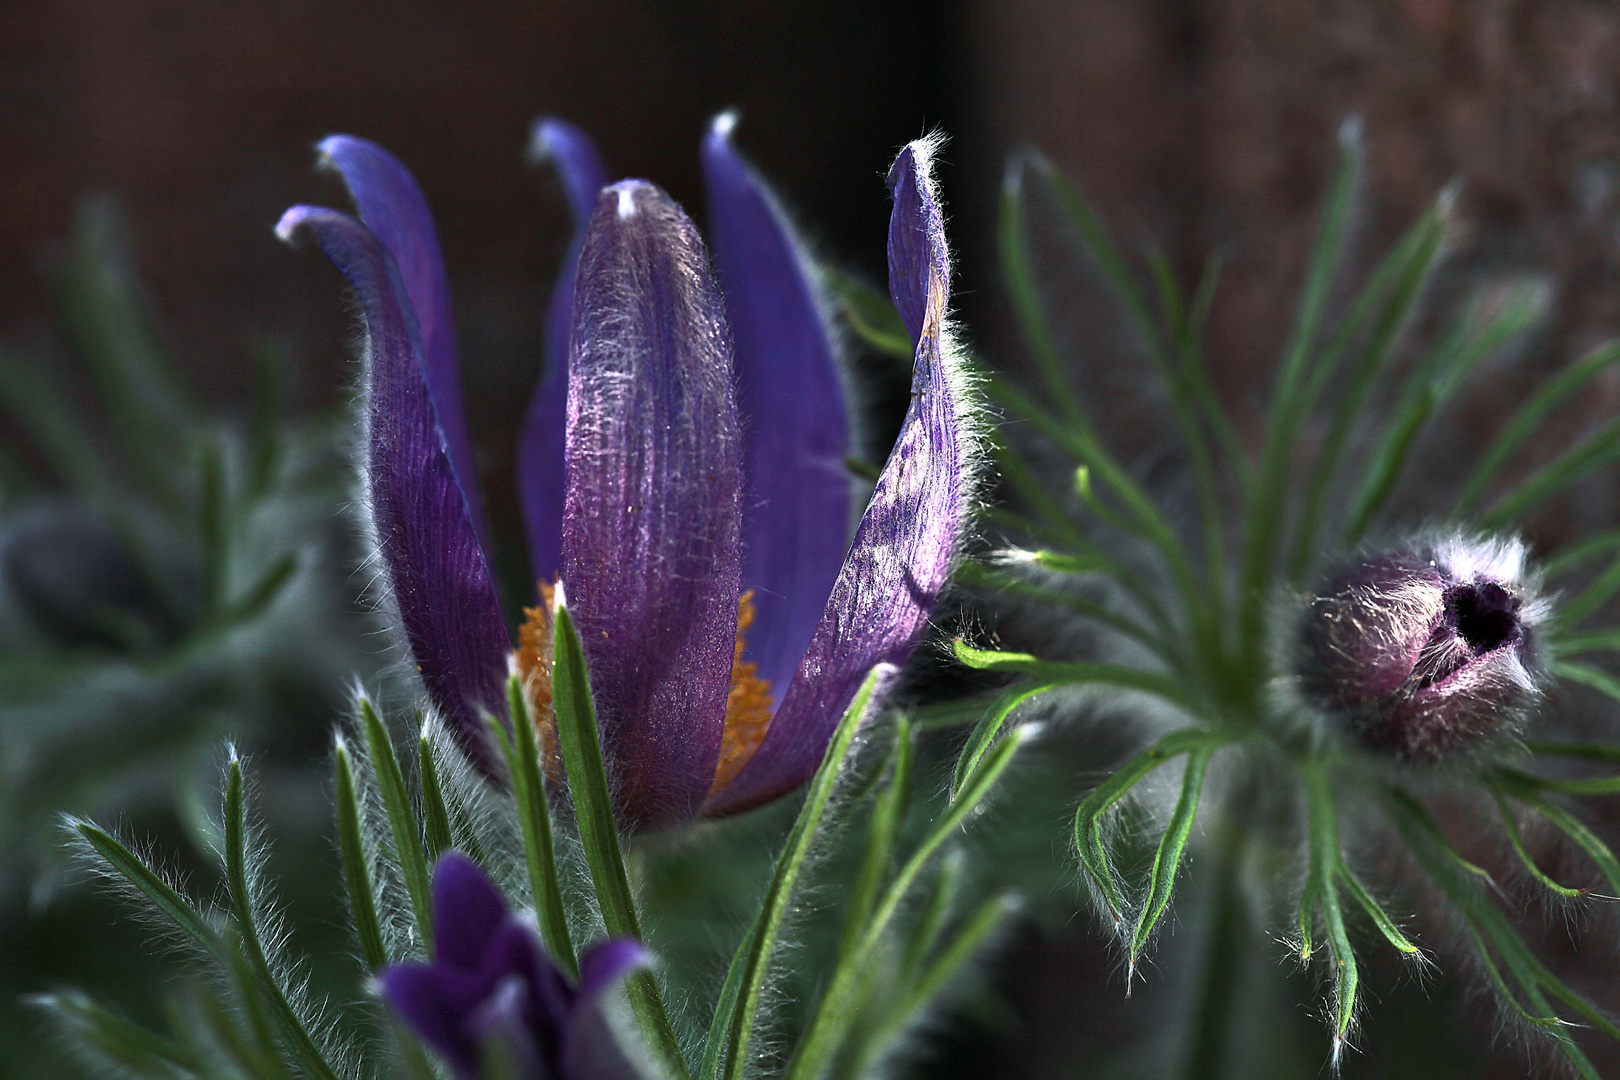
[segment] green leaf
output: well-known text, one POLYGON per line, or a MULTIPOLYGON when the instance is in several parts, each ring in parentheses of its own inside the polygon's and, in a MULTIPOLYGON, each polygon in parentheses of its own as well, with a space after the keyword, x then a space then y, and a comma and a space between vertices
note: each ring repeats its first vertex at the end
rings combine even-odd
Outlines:
POLYGON ((1558 607, 1554 614, 1555 625, 1560 628, 1576 626, 1605 605, 1620 589, 1620 557, 1616 557, 1606 569, 1571 599, 1558 607))
POLYGON ((1588 856, 1606 880, 1612 894, 1620 897, 1620 862, 1610 848, 1598 835, 1566 809, 1537 795, 1515 790, 1512 796, 1524 805, 1540 814, 1579 846, 1588 856))
POLYGON ((258 990, 263 995, 282 1038, 303 1070, 316 1080, 337 1080, 336 1074, 291 1004, 269 966, 260 936, 246 869, 246 823, 241 762, 233 754, 228 765, 224 815, 226 879, 237 930, 241 938, 242 953, 258 990))
MULTIPOLYGON (((581 646, 566 607, 559 603, 554 610, 553 700, 559 743, 582 845, 606 929, 609 936, 643 938, 619 843, 611 793, 608 787, 590 685, 581 646)), ((670 1071, 683 1078, 688 1075, 685 1061, 664 1007, 654 975, 644 969, 627 977, 626 987, 632 1009, 653 1053, 670 1071)))
POLYGON ((116 1067, 137 1076, 170 1080, 176 1076, 206 1074, 210 1071, 208 1062, 194 1050, 176 1043, 110 1011, 81 992, 69 991, 64 993, 39 995, 29 999, 30 1003, 49 1011, 65 1027, 72 1038, 92 1047, 116 1067))
POLYGON ((1402 401, 1371 454, 1342 538, 1348 546, 1359 542, 1375 514, 1382 508, 1404 469, 1410 450, 1432 414, 1446 401, 1454 390, 1478 365, 1508 341, 1526 331, 1546 310, 1545 288, 1520 288, 1484 326, 1470 328, 1480 318, 1479 304, 1471 304, 1452 334, 1413 369, 1402 396, 1402 401))
POLYGON ((1362 908, 1388 942, 1400 952, 1411 955, 1421 955, 1419 948, 1408 939, 1378 902, 1367 890, 1350 868, 1341 861, 1337 870, 1338 880, 1362 908))
POLYGON ((1130 597, 1143 605, 1157 624, 1167 629, 1158 633, 1132 618, 1096 601, 1064 591, 1057 591, 998 569, 983 566, 977 563, 964 563, 956 572, 955 579, 960 584, 992 589, 1062 607, 1117 631, 1135 640, 1159 656, 1172 668, 1185 668, 1188 659, 1167 639, 1169 620, 1155 596, 1144 589, 1139 579, 1128 583, 1115 580, 1130 597))
POLYGON ((867 922, 892 869, 897 839, 911 792, 912 728, 904 714, 897 716, 893 751, 889 765, 889 780, 873 800, 868 836, 861 863, 849 893, 844 929, 838 951, 839 963, 847 962, 857 947, 867 922))
MULTIPOLYGON (((1400 263, 1382 299, 1373 306, 1371 324, 1346 383, 1338 388, 1331 422, 1306 484, 1298 523, 1291 575, 1296 581, 1307 569, 1319 543, 1328 492, 1332 489, 1346 449, 1371 392, 1387 366, 1441 255, 1449 215, 1450 195, 1443 193, 1435 208, 1420 220, 1412 247, 1400 263)), ((1311 392, 1313 402, 1325 387, 1336 362, 1319 367, 1311 392)))
POLYGON ((1075 840, 1082 866, 1103 894, 1113 916, 1118 921, 1125 906, 1117 888, 1114 875, 1100 829, 1100 819, 1146 775, 1171 760, 1220 741, 1216 733, 1200 728, 1186 728, 1169 733, 1152 746, 1130 758, 1083 799, 1075 816, 1075 840))
POLYGON ((1301 962, 1308 961, 1313 953, 1314 945, 1314 922, 1317 905, 1316 900, 1316 880, 1308 879, 1302 889, 1298 907, 1297 921, 1299 944, 1298 955, 1301 962))
POLYGON ((901 978, 915 982, 924 963, 933 952, 949 918, 960 886, 965 859, 961 851, 953 851, 944 856, 927 898, 907 940, 900 966, 901 978))
POLYGON ((1542 384, 1504 426, 1479 460, 1473 472, 1463 486, 1452 511, 1452 517, 1463 518, 1468 516, 1505 465, 1530 438, 1555 408, 1620 359, 1620 341, 1613 341, 1594 349, 1555 377, 1542 384))
POLYGON ((1597 556, 1609 553, 1620 547, 1620 528, 1602 531, 1561 548, 1542 562, 1541 569, 1548 579, 1556 578, 1577 568, 1597 556))
POLYGON ((1553 673, 1557 676, 1589 687, 1615 700, 1620 702, 1620 679, 1600 669, 1576 662, 1564 660, 1555 660, 1552 666, 1553 673))
POLYGON ((1531 741, 1525 744, 1527 749, 1533 754, 1578 759, 1616 764, 1620 764, 1620 745, 1612 744, 1599 744, 1531 741))
POLYGON ((1132 969, 1170 902, 1179 865, 1194 822, 1208 765, 1216 747, 1206 743, 1190 750, 1179 798, 1166 829, 1157 848, 1151 870, 1147 898, 1131 936, 1129 953, 1132 969))
POLYGON ((499 719, 490 718, 489 724, 506 757, 523 841, 532 894, 545 945, 560 967, 573 979, 578 980, 578 965, 567 919, 554 852, 553 835, 544 776, 540 764, 536 729, 519 678, 513 675, 508 682, 509 713, 512 719, 512 738, 508 740, 499 719))
POLYGON ((418 764, 421 783, 425 828, 426 852, 429 862, 436 864, 439 857, 454 846, 449 820, 449 815, 438 777, 438 769, 431 740, 424 734, 418 738, 418 764))
POLYGON ((345 742, 339 736, 334 750, 335 796, 340 859, 351 918, 367 970, 375 974, 388 960, 378 919, 367 857, 362 836, 358 803, 350 756, 345 742))
POLYGON ((223 955, 223 943, 217 931, 192 903, 173 888, 145 862, 105 831, 89 822, 74 821, 71 826, 97 854, 105 862, 144 896, 159 911, 196 943, 216 957, 223 955))
POLYGON ((368 699, 360 695, 358 702, 369 753, 390 826, 400 870, 408 892, 424 953, 430 953, 433 939, 433 916, 431 887, 420 831, 404 780, 388 733, 368 699))
POLYGON ((1620 628, 1608 627, 1602 629, 1557 635, 1550 642, 1552 651, 1556 656, 1565 657, 1587 653, 1620 651, 1620 628))
POLYGON ((891 923, 918 878, 947 839, 979 807, 1010 764, 1020 745, 1033 734, 1029 726, 1016 729, 989 751, 962 787, 961 794, 936 820, 896 876, 875 911, 862 942, 849 961, 837 966, 819 1001, 785 1073, 785 1080, 811 1080, 821 1075, 850 1028, 865 996, 857 992, 860 984, 873 970, 878 950, 891 923))
POLYGON ((956 658, 966 666, 980 670, 1026 674, 1048 685, 1073 684, 1107 685, 1149 693, 1170 702, 1195 715, 1203 715, 1207 710, 1202 701, 1188 693, 1180 683, 1164 675, 1119 665, 1079 661, 1069 662, 1045 661, 1028 654, 975 649, 959 639, 952 644, 956 658))
POLYGON ((1524 846, 1512 809, 1500 790, 1492 790, 1506 832, 1512 847, 1523 865, 1538 882, 1551 891, 1567 898, 1578 898, 1587 893, 1585 889, 1562 886, 1541 870, 1524 846))
POLYGON ((748 1049, 767 969, 798 877, 811 848, 822 817, 836 787, 855 736, 871 706, 874 691, 885 669, 877 666, 868 675, 846 711, 809 786, 803 806, 777 860, 773 876, 751 930, 735 953, 706 1042, 699 1077, 742 1078, 748 1065, 748 1049))
POLYGON ((1345 924, 1337 887, 1343 860, 1338 835, 1337 812, 1327 771, 1321 764, 1312 763, 1305 771, 1309 821, 1310 873, 1315 883, 1315 893, 1320 905, 1332 962, 1335 988, 1334 1041, 1333 1058, 1337 1062, 1354 1020, 1359 978, 1358 965, 1345 924))
POLYGON ((1331 286, 1338 273, 1362 161, 1359 122, 1341 127, 1338 161, 1319 220, 1292 332, 1286 345, 1269 405, 1260 460, 1244 512, 1246 527, 1239 579, 1239 642, 1243 656, 1258 656, 1262 616, 1288 501, 1289 482, 1296 463, 1298 434, 1315 402, 1303 398, 1307 390, 1308 359, 1316 345, 1331 286))
POLYGON ((0 347, 0 404, 11 417, 14 430, 25 434, 63 483, 81 494, 97 497, 112 487, 106 464, 94 449, 95 443, 88 429, 79 420, 79 410, 62 392, 56 382, 35 363, 27 362, 0 347))
POLYGON ((824 263, 820 268, 823 282, 836 297, 847 321, 858 336, 878 353, 910 362, 913 358, 914 347, 905 324, 889 297, 858 278, 824 263))
POLYGON ((1014 686, 1001 693, 984 712, 958 757, 953 776, 950 792, 952 800, 957 796, 965 780, 974 770, 1000 734, 1003 724, 1015 709, 1025 701, 1060 684, 1040 683, 1014 686))
POLYGON ((1620 457, 1620 419, 1615 419, 1534 473, 1497 501, 1480 518, 1481 528, 1494 531, 1502 529, 1521 518, 1532 509, 1591 471, 1620 457))

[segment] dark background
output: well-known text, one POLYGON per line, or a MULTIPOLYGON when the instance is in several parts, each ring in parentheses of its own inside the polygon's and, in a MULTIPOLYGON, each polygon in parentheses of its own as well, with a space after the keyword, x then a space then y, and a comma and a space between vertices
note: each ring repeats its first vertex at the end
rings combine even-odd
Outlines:
MULTIPOLYGON (((941 173, 960 262, 957 299, 977 344, 997 362, 1019 363, 1000 304, 993 257, 994 199, 1004 152, 1031 139, 1086 185, 1123 238, 1161 244, 1189 282, 1211 248, 1230 259, 1211 330, 1212 361, 1226 401, 1250 420, 1261 381, 1283 336, 1340 119, 1353 110, 1365 117, 1369 165, 1367 247, 1376 251, 1452 178, 1462 178, 1464 215, 1474 224, 1460 259, 1487 270, 1540 267, 1553 273, 1559 296, 1546 356, 1559 363, 1620 323, 1616 204, 1620 186, 1620 14, 1612 4, 1567 0, 1075 0, 961 0, 957 3, 743 2, 316 3, 306 0, 205 3, 45 0, 0 5, 0 337, 30 337, 50 322, 52 302, 38 269, 85 191, 111 188, 124 198, 141 268, 183 369, 222 407, 246 409, 251 342, 276 342, 296 360, 295 401, 309 411, 334 401, 348 375, 350 325, 334 271, 315 255, 282 249, 270 229, 292 201, 342 202, 338 183, 311 172, 313 142, 338 130, 384 143, 415 171, 435 208, 455 294, 469 407, 486 492, 510 489, 507 449, 538 367, 543 301, 569 229, 554 179, 521 161, 529 121, 547 112, 592 130, 615 170, 654 179, 695 210, 702 206, 695 147, 707 118, 726 106, 744 110, 738 139, 828 254, 882 281, 886 164, 905 141, 937 125, 953 136, 941 173)), ((1047 1033, 1088 1039, 1128 1020, 1105 952, 1079 934, 1029 940, 1002 977, 1020 1010, 1047 1033), (1076 969, 1097 970, 1096 993, 1074 989, 1076 969)), ((958 1051, 984 1075, 1063 1052, 991 1028, 958 1051)), ((1483 1046, 1489 1025, 1446 1036, 1483 1046)))

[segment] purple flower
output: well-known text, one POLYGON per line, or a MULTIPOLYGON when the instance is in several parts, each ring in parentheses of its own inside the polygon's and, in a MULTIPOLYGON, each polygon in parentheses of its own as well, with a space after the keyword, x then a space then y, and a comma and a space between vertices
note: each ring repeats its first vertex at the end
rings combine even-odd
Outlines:
POLYGON ((1329 575, 1301 619, 1294 667, 1303 696, 1374 751, 1407 760, 1437 761, 1490 737, 1515 731, 1540 693, 1536 628, 1546 617, 1546 606, 1524 575, 1524 550, 1519 542, 1449 538, 1364 555, 1329 575))
POLYGON ((433 879, 435 937, 433 963, 398 963, 379 973, 380 994, 420 1037, 449 1063, 461 1080, 476 1078, 489 1055, 498 1056, 515 1080, 615 1080, 639 1075, 617 1048, 602 1009, 604 996, 625 974, 647 962, 646 950, 633 939, 608 939, 593 946, 580 957, 580 985, 572 985, 544 953, 534 928, 510 914, 500 893, 475 863, 455 851, 440 858, 433 879))
POLYGON ((946 581, 968 499, 967 401, 943 334, 950 274, 939 207, 927 173, 932 142, 912 143, 891 169, 890 290, 917 347, 910 412, 851 541, 848 425, 831 335, 818 300, 813 271, 770 193, 730 145, 731 117, 719 118, 702 144, 718 287, 701 239, 681 209, 649 182, 629 180, 604 188, 605 169, 585 134, 557 120, 537 124, 536 145, 559 167, 579 229, 548 312, 546 364, 519 449, 520 497, 542 604, 528 612, 514 652, 491 579, 458 392, 445 281, 426 201, 405 168, 374 144, 339 135, 321 144, 358 204, 361 221, 321 207, 292 207, 277 228, 285 239, 308 231, 356 289, 366 328, 366 487, 380 560, 426 692, 475 757, 491 762, 480 714, 504 715, 507 672, 516 663, 545 744, 550 744, 550 586, 557 580, 580 631, 621 822, 646 827, 753 807, 796 787, 815 770, 841 714, 871 666, 907 660, 946 581))

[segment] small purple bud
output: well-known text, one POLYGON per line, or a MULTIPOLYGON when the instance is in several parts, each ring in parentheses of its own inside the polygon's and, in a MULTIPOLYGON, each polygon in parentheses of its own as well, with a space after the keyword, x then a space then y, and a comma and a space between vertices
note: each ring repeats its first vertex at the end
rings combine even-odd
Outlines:
POLYGON ((1537 596, 1536 581, 1526 579, 1523 544, 1516 540, 1443 537, 1359 556, 1326 575, 1299 623, 1293 667, 1302 696, 1370 750, 1403 760, 1433 763, 1498 735, 1513 733, 1523 724, 1540 695, 1540 658, 1535 629, 1547 616, 1548 604, 1537 596))

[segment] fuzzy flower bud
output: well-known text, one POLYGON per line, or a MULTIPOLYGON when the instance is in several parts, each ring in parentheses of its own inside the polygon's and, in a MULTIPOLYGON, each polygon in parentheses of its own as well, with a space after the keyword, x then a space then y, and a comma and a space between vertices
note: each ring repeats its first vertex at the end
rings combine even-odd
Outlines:
POLYGON ((1524 550, 1521 542, 1449 536, 1359 556, 1326 575, 1298 624, 1292 663, 1302 697, 1370 750, 1404 760, 1433 762, 1521 726, 1541 692, 1536 627, 1545 620, 1548 607, 1524 572, 1524 550))

